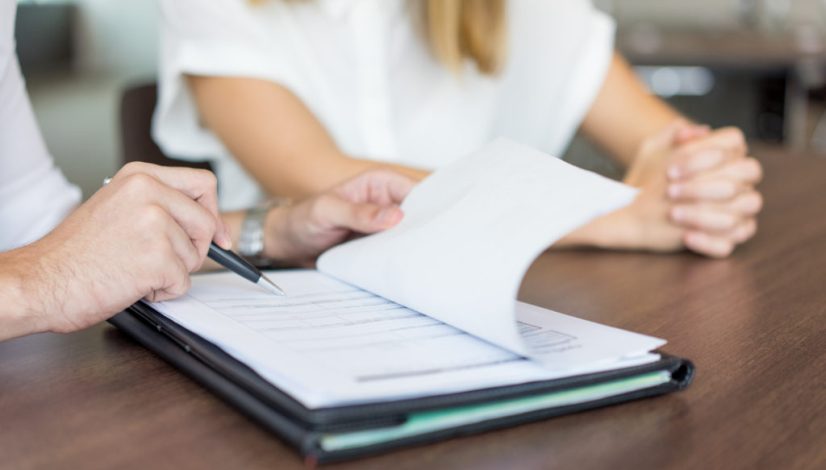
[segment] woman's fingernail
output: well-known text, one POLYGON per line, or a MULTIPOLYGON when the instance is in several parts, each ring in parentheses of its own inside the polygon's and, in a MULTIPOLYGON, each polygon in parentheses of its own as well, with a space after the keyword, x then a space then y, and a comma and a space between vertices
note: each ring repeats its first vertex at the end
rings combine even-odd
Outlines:
POLYGON ((680 197, 683 191, 681 186, 679 185, 670 185, 667 190, 668 195, 672 198, 676 198, 680 197))
POLYGON ((671 166, 667 171, 667 176, 671 179, 678 179, 681 177, 681 173, 682 173, 680 168, 676 166, 671 166))

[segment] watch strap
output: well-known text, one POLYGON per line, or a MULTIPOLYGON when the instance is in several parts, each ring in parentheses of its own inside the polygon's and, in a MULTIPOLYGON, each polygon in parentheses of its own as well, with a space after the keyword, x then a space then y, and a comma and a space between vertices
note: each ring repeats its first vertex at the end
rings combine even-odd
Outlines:
POLYGON ((246 211, 242 225, 237 248, 239 254, 245 258, 254 265, 259 267, 269 265, 270 261, 264 255, 264 245, 266 225, 266 219, 270 211, 275 207, 284 206, 289 204, 289 200, 285 199, 277 198, 251 208, 246 211))

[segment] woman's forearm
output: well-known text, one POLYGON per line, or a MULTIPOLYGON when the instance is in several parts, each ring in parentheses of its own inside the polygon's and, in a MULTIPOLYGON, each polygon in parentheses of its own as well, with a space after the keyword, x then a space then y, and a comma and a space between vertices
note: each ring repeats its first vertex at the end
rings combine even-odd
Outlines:
POLYGON ((419 179, 427 173, 413 168, 359 159, 343 154, 323 126, 299 98, 285 88, 268 81, 247 78, 190 76, 188 81, 197 103, 202 120, 220 139, 242 166, 255 177, 267 193, 274 196, 301 198, 318 193, 369 169, 380 168, 393 169, 419 179))
POLYGON ((622 56, 617 53, 613 59, 608 73, 600 91, 594 101, 581 126, 583 133, 613 158, 626 167, 630 166, 637 155, 643 142, 647 139, 657 134, 683 116, 662 100, 649 92, 622 56))

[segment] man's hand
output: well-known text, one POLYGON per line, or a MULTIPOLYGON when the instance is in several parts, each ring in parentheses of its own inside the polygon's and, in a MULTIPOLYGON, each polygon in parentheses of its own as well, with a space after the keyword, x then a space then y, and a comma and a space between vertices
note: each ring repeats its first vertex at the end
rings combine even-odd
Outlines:
POLYGON ((190 287, 189 273, 201 267, 212 240, 227 248, 231 242, 218 215, 215 177, 206 171, 160 167, 141 163, 133 163, 124 167, 107 186, 101 189, 49 235, 32 245, 10 253, 20 275, 32 326, 28 332, 41 331, 69 332, 81 329, 103 320, 142 298, 157 301, 179 296, 190 287))
POLYGON ((359 234, 370 234, 390 228, 400 222, 403 216, 399 206, 416 183, 413 179, 390 170, 370 170, 319 195, 300 202, 292 206, 275 208, 270 213, 267 219, 267 239, 265 243, 265 256, 298 265, 312 265, 316 257, 329 248, 359 234))

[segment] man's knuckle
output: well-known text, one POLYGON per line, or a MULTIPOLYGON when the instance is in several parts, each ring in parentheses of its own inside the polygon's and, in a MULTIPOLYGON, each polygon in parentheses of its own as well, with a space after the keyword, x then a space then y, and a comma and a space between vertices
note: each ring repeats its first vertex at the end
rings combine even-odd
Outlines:
POLYGON ((158 229, 165 224, 168 216, 163 208, 154 204, 149 204, 140 209, 139 222, 144 229, 158 229))
POLYGON ((174 251, 170 245, 168 240, 162 237, 160 237, 156 240, 154 248, 151 253, 146 254, 149 258, 151 264, 159 273, 168 274, 171 262, 175 257, 174 251))
POLYGON ((211 215, 204 211, 202 211, 188 223, 183 227, 188 235, 193 240, 211 239, 217 231, 217 220, 211 215))
POLYGON ((216 175, 212 172, 208 170, 198 170, 202 179, 207 186, 212 187, 217 186, 217 179, 216 175))
POLYGON ((199 190, 206 191, 214 191, 217 186, 217 178, 213 172, 205 169, 187 169, 188 178, 199 190))
POLYGON ((153 189, 156 180, 145 173, 139 172, 137 173, 131 174, 125 178, 123 185, 131 196, 135 197, 150 193, 153 189))
POLYGON ((143 162, 135 161, 126 164, 122 167, 120 173, 129 175, 130 174, 138 173, 143 172, 146 168, 147 164, 143 162))

